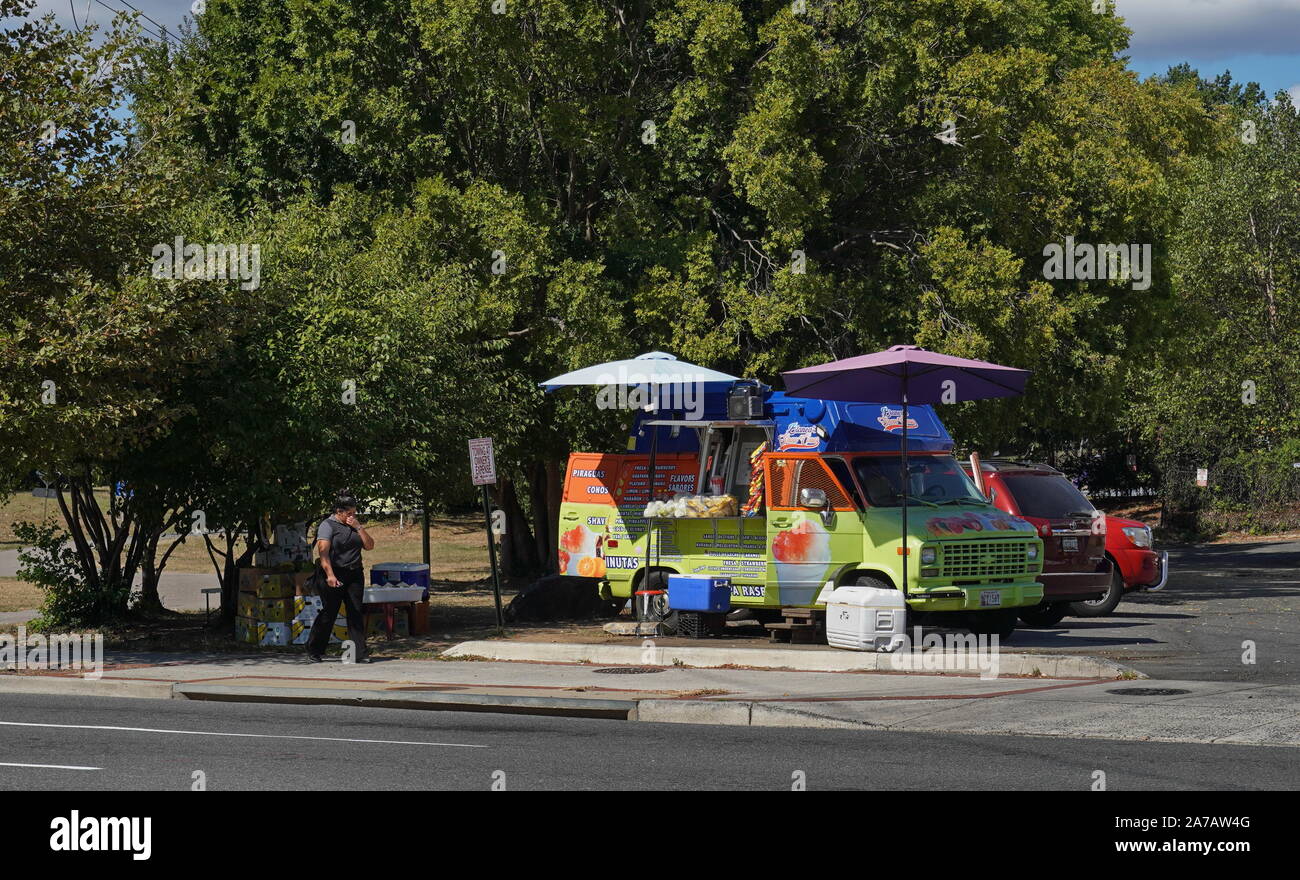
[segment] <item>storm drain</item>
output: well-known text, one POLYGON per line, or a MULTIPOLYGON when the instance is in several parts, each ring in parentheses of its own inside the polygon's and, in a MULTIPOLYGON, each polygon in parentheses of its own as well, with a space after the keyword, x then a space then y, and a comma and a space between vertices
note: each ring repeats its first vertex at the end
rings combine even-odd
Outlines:
POLYGON ((1152 688, 1134 687, 1108 690, 1107 693, 1118 695, 1131 696, 1168 696, 1188 694, 1190 691, 1182 689, 1162 688, 1152 688))
POLYGON ((605 674, 641 674, 658 673, 664 670, 658 667, 638 666, 625 666, 623 667, 616 667, 600 668, 592 670, 594 673, 605 674))

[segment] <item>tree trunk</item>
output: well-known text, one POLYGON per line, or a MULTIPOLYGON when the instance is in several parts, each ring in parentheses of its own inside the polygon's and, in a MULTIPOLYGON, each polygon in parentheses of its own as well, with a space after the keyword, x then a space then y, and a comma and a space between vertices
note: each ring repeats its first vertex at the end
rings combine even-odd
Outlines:
POLYGON ((529 481, 532 518, 537 560, 540 574, 553 574, 554 547, 556 539, 555 533, 552 529, 549 515, 547 462, 537 459, 533 464, 529 481))
POLYGON ((427 491, 422 494, 421 501, 422 557, 425 565, 429 566, 431 580, 432 575, 431 566, 431 554, 430 541, 431 535, 430 508, 431 500, 427 491))
POLYGON ((539 569, 539 563, 531 530, 519 502, 515 481, 511 477, 503 475, 500 484, 501 507, 506 517, 507 532, 502 543, 503 570, 513 577, 527 576, 536 573, 539 569))
POLYGON ((545 567, 547 571, 558 571, 558 554, 557 549, 559 534, 559 520, 563 494, 565 462, 553 459, 546 462, 546 509, 547 521, 551 537, 544 558, 546 562, 545 567))

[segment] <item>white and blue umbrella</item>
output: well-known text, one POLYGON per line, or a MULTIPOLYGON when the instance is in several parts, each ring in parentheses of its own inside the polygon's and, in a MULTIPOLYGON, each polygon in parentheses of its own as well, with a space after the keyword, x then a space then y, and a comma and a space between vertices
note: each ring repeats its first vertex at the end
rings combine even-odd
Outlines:
POLYGON ((549 379, 539 384, 548 392, 570 386, 646 385, 676 385, 688 383, 729 383, 739 380, 735 376, 679 360, 671 354, 657 351, 640 355, 635 358, 607 362, 583 368, 549 379))
MULTIPOLYGON (((629 359, 608 362, 587 367, 554 377, 539 384, 549 393, 561 388, 575 386, 596 386, 600 387, 637 386, 648 389, 681 388, 687 385, 730 384, 739 380, 735 376, 679 360, 673 355, 655 350, 629 359)), ((658 429, 651 432, 651 445, 647 472, 649 497, 653 498, 657 472, 656 465, 658 429)), ((648 572, 650 563, 651 535, 654 530, 653 521, 647 521, 646 568, 648 572)), ((657 409, 661 398, 657 393, 649 399, 655 402, 642 407, 649 411, 657 409)), ((638 603, 637 609, 639 619, 645 609, 638 603)))

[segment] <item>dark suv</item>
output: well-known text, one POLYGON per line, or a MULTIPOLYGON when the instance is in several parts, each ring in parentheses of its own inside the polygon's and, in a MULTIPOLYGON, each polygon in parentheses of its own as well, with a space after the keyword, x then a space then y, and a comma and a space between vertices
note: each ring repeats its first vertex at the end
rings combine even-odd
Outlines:
MULTIPOLYGON (((1029 626, 1054 626, 1070 612, 1069 603, 1098 599, 1106 594, 1111 578, 1111 564, 1106 557, 1105 544, 1106 539, 1105 518, 1061 472, 1045 464, 994 459, 982 462, 980 485, 995 507, 1027 520, 1035 526, 1044 543, 1044 567, 1041 579, 1044 585, 1043 604, 1020 611, 1020 618, 1029 626)), ((970 474, 970 464, 964 466, 970 474)))

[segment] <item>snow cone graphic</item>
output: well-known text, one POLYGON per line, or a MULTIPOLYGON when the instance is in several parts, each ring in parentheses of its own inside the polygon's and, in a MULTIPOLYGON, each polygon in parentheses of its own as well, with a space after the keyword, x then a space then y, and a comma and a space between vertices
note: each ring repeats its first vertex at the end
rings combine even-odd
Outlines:
POLYGON ((558 558, 561 574, 577 574, 585 576, 580 568, 582 561, 587 558, 594 558, 596 554, 597 535, 580 524, 573 528, 562 532, 560 536, 560 550, 558 558))
POLYGON ((778 584, 782 587, 791 584, 819 582, 824 568, 831 560, 829 534, 821 523, 813 519, 805 519, 774 537, 772 545, 772 553, 775 560, 778 584))

